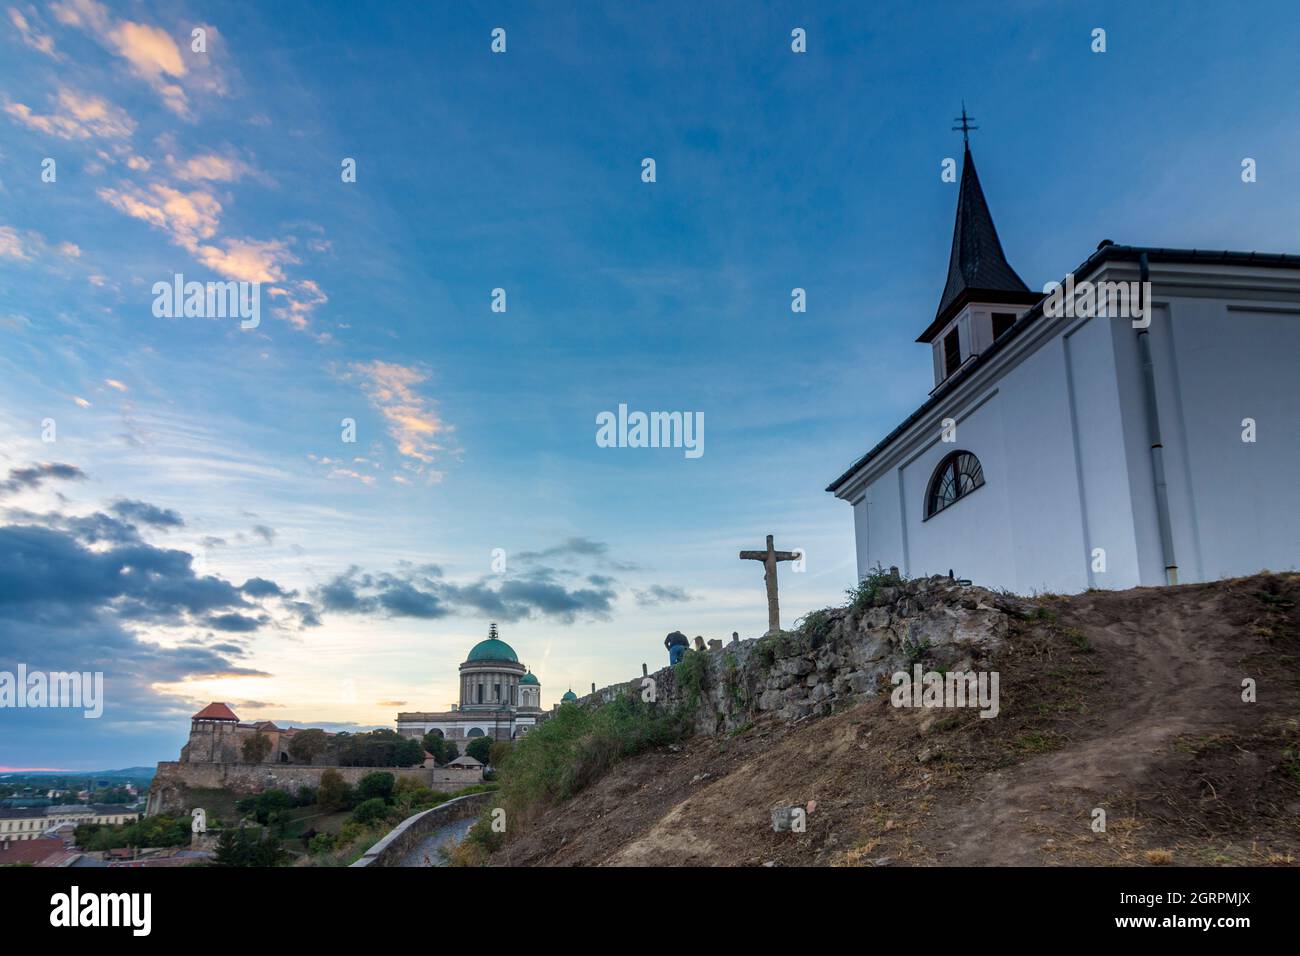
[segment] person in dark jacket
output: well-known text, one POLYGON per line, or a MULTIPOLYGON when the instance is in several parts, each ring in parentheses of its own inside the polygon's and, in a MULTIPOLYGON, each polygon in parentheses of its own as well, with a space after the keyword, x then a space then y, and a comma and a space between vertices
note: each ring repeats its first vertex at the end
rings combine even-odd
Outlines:
POLYGON ((670 665, 676 665, 685 653, 689 646, 688 637, 679 631, 674 631, 667 635, 665 639, 664 644, 669 653, 670 665))

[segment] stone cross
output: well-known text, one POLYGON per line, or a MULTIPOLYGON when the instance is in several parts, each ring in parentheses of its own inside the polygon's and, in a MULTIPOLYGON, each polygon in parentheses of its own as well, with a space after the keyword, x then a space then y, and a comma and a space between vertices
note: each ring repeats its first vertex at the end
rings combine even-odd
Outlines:
POLYGON ((768 607, 769 625, 768 634, 780 631, 780 624, 777 585, 777 562, 797 560, 798 555, 793 552, 774 550, 773 535, 769 534, 766 537, 766 551, 744 550, 739 552, 739 558, 762 561, 764 565, 768 607))

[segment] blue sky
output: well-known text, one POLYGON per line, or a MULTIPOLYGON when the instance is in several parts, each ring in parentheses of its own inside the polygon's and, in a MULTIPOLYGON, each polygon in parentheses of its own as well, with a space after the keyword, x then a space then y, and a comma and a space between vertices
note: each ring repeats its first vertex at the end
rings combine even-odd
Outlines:
POLYGON ((541 679, 547 706, 565 690, 620 680, 661 662, 664 633, 757 636, 767 625, 760 567, 735 556, 774 532, 779 547, 805 549, 807 571, 781 574, 784 621, 838 600, 854 579, 851 512, 821 489, 926 397, 929 352, 912 341, 933 316, 946 266, 957 187, 940 179, 942 159, 962 155, 951 121, 964 101, 978 123, 971 145, 1009 259, 1032 287, 1062 276, 1106 238, 1134 244, 1297 252, 1300 78, 1294 5, 1105 4, 710 4, 236 3, 0 4, 0 668, 104 670, 108 696, 102 720, 56 711, 0 711, 0 766, 101 768, 172 758, 191 712, 210 700, 230 700, 241 717, 336 726, 390 725, 396 709, 442 709, 455 698, 456 665, 492 620, 541 679), (154 317, 152 284, 173 277, 262 281, 262 322, 154 317), (704 413, 706 451, 596 447, 596 415, 618 407, 704 413), (807 313, 790 312, 792 288, 807 289, 807 313), (792 28, 807 30, 808 53, 790 51, 792 28), (1258 182, 1241 183, 1242 158, 1257 160, 1258 182), (506 29, 506 53, 490 52, 492 28, 506 29), (492 289, 506 289, 507 312, 490 311, 492 289), (657 182, 641 182, 642 158, 655 158, 657 182), (1093 28, 1106 29, 1106 53, 1091 53, 1093 28), (194 28, 206 29, 207 52, 189 49, 194 28), (357 442, 341 441, 342 419, 355 419, 357 442), (356 160, 356 182, 341 181, 343 159, 356 160), (55 159, 57 180, 42 182, 43 159, 55 159))

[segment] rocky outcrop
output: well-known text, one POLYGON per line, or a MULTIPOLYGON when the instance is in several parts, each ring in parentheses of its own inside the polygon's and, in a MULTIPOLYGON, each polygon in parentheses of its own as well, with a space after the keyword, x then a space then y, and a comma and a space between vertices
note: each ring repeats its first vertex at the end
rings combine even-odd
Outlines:
MULTIPOLYGON (((828 714, 857 695, 875 693, 887 685, 892 674, 922 662, 928 669, 971 671, 983 669, 1008 636, 1011 618, 1033 614, 1034 606, 1022 599, 939 576, 909 580, 878 574, 862 584, 848 606, 809 613, 797 629, 732 643, 714 649, 690 652, 682 664, 650 674, 656 699, 662 704, 687 707, 698 733, 725 733, 747 724, 758 714, 772 712, 789 721, 828 714)), ((643 679, 601 690, 579 703, 606 701, 620 693, 633 691, 644 694, 643 679)))

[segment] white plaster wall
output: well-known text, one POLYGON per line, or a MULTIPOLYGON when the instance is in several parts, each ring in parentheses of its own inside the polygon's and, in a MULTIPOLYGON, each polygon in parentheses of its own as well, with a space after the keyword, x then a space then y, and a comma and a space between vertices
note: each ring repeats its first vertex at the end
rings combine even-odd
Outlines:
POLYGON ((955 415, 955 442, 948 443, 941 441, 941 421, 936 420, 928 444, 902 467, 904 510, 907 522, 908 572, 913 577, 954 571, 957 576, 983 581, 1011 573, 1006 480, 1003 454, 1002 394, 994 391, 969 410, 955 415), (956 450, 970 451, 980 459, 986 484, 929 519, 924 518, 925 498, 932 477, 940 461, 956 450))
POLYGON ((1300 464, 1300 309, 1261 311, 1259 302, 1244 310, 1222 300, 1177 299, 1170 302, 1167 334, 1153 337, 1167 455, 1177 466, 1170 488, 1180 580, 1209 580, 1267 570, 1295 569, 1300 561, 1300 510, 1295 503, 1300 464), (1241 441, 1243 418, 1256 419, 1257 441, 1252 444, 1241 441))
POLYGON ((1072 422, 1078 478, 1081 488, 1084 535, 1084 568, 1088 586, 1104 588, 1126 588, 1141 584, 1140 558, 1134 516, 1123 421, 1126 410, 1120 401, 1113 336, 1133 333, 1130 323, 1108 318, 1092 318, 1071 329, 1063 338, 1068 367, 1072 422), (1094 560, 1094 549, 1104 550, 1104 570, 1093 570, 1101 563, 1094 560))
MULTIPOLYGON (((1093 319, 1071 325, 1017 364, 958 412, 957 442, 940 442, 941 411, 854 504, 859 577, 874 567, 896 565, 912 576, 953 571, 980 584, 1026 593, 1156 585, 1165 583, 1136 331, 1127 319, 1093 319), (923 520, 924 497, 934 468, 947 453, 959 448, 978 455, 986 485, 929 520, 923 520), (1092 548, 1106 549, 1106 572, 1092 572, 1092 548)), ((1300 473, 1300 308, 1253 301, 1248 310, 1223 299, 1176 298, 1156 303, 1150 331, 1179 581, 1187 582, 1296 567, 1300 562, 1300 509, 1295 506, 1295 476, 1300 473), (1257 420, 1258 442, 1241 442, 1241 419, 1257 420)))

